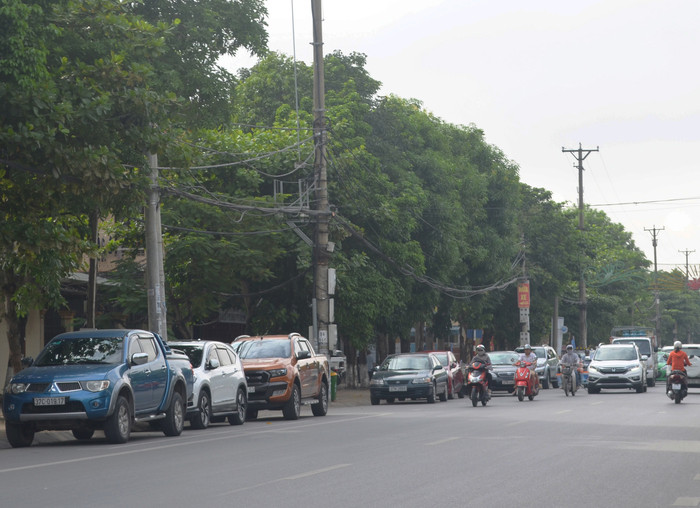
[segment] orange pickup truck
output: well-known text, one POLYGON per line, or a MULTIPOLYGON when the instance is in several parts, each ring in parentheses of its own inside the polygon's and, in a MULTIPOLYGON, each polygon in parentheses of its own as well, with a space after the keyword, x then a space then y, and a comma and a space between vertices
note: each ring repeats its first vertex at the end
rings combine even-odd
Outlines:
POLYGON ((285 419, 294 420, 299 417, 302 404, 310 404, 314 416, 324 416, 327 412, 329 401, 329 361, 324 355, 316 354, 310 342, 298 333, 292 333, 288 335, 248 336, 237 337, 232 344, 242 360, 248 387, 248 404, 246 412, 246 419, 256 419, 260 409, 275 410, 282 410, 285 419))

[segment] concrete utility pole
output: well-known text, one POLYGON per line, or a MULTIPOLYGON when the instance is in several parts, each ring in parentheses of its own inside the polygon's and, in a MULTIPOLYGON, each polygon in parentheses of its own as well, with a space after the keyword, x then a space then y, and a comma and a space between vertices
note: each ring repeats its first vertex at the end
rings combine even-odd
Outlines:
MULTIPOLYGON (((329 209, 327 187, 326 154, 326 139, 325 96, 322 29, 322 15, 321 0, 312 0, 314 73, 313 90, 315 161, 314 165, 315 183, 315 209, 327 213, 329 209)), ((320 212, 317 217, 314 246, 314 274, 313 325, 315 334, 314 341, 318 352, 329 355, 329 308, 328 285, 329 246, 328 242, 329 214, 320 212)))
MULTIPOLYGON (((562 147, 562 152, 566 152, 571 153, 577 160, 578 165, 574 165, 578 170, 578 177, 579 183, 578 187, 579 197, 579 229, 583 235, 584 225, 584 212, 583 189, 583 162, 591 152, 598 151, 600 148, 592 149, 582 149, 580 142, 578 149, 566 149, 562 147)), ((583 270, 581 270, 579 285, 580 326, 580 338, 582 347, 587 348, 587 303, 586 288, 583 270)))
POLYGON ((664 230, 665 227, 658 229, 654 225, 652 229, 645 228, 644 230, 650 232, 652 236, 652 243, 654 251, 654 292, 655 314, 655 337, 658 344, 659 321, 660 321, 659 293, 657 277, 657 233, 664 230))
POLYGON ((685 260, 686 258, 685 267, 685 274, 686 278, 685 280, 686 286, 686 290, 689 279, 689 261, 688 263, 689 254, 695 252, 695 250, 687 250, 687 249, 683 251, 679 250, 678 252, 686 254, 685 255, 685 260))
POLYGON ((148 161, 151 171, 151 183, 146 210, 146 257, 148 286, 147 290, 148 302, 148 322, 149 330, 158 334, 167 342, 167 321, 164 283, 163 250, 160 208, 160 195, 158 181, 158 163, 157 154, 148 153, 148 161))

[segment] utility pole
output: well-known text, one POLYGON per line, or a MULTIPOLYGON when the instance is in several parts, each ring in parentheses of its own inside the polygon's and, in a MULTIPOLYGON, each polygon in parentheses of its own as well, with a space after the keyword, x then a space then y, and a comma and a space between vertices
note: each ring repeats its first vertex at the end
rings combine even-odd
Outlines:
POLYGON ((322 15, 321 0, 312 0, 314 73, 313 82, 314 132, 315 156, 314 168, 315 182, 315 208, 321 212, 317 215, 314 248, 314 271, 313 326, 315 335, 314 340, 318 352, 329 356, 329 326, 330 322, 329 309, 328 283, 329 247, 328 241, 329 221, 329 210, 327 187, 326 154, 326 135, 324 68, 322 30, 322 15))
POLYGON ((146 210, 146 252, 147 278, 148 322, 149 330, 161 336, 167 342, 167 322, 164 283, 163 250, 160 208, 160 195, 158 181, 158 163, 157 154, 148 153, 148 161, 151 171, 150 175, 151 179, 146 210))
POLYGON ((686 258, 685 267, 685 277, 686 290, 688 285, 689 277, 689 264, 688 260, 689 258, 689 254, 695 252, 695 250, 687 250, 687 249, 683 251, 679 250, 678 252, 686 254, 685 255, 685 260, 686 258))
MULTIPOLYGON (((582 149, 580 142, 578 149, 566 149, 562 147, 562 152, 571 153, 576 159, 578 164, 573 166, 578 169, 579 214, 579 229, 583 238, 584 224, 583 178, 583 162, 591 152, 597 152, 600 148, 592 149, 582 149)), ((583 268, 581 270, 579 284, 580 333, 580 338, 582 347, 587 348, 587 304, 586 287, 583 268)))
POLYGON ((659 292, 657 278, 657 233, 664 230, 665 226, 659 229, 654 225, 652 229, 643 229, 650 232, 652 236, 652 243, 654 251, 654 292, 655 314, 655 339, 658 344, 659 320, 660 322, 659 292))

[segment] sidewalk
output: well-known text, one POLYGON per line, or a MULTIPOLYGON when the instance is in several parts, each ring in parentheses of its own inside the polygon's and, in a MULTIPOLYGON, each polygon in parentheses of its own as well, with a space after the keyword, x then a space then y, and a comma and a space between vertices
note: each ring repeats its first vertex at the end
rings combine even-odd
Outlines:
POLYGON ((336 400, 330 402, 330 408, 339 407, 349 407, 370 405, 370 397, 368 388, 346 388, 342 387, 337 389, 336 400))

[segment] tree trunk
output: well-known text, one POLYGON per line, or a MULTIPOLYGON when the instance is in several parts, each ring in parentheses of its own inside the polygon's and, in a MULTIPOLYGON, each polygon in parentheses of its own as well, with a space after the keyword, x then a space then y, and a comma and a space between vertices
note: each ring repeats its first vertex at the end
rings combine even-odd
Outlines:
POLYGON ((3 304, 2 313, 0 316, 0 321, 6 322, 7 326, 7 337, 9 348, 9 364, 15 374, 22 369, 21 358, 22 360, 22 352, 20 326, 16 305, 12 298, 14 294, 13 286, 3 286, 3 304))

